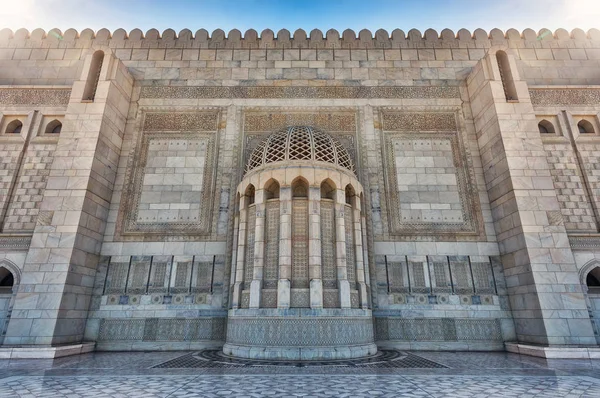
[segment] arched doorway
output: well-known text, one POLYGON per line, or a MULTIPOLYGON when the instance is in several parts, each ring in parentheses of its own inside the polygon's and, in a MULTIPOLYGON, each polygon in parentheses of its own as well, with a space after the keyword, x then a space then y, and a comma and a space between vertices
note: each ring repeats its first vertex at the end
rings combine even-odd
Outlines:
POLYGON ((0 344, 2 344, 10 316, 10 315, 14 301, 14 297, 15 289, 18 284, 18 275, 15 267, 5 262, 0 262, 0 344))

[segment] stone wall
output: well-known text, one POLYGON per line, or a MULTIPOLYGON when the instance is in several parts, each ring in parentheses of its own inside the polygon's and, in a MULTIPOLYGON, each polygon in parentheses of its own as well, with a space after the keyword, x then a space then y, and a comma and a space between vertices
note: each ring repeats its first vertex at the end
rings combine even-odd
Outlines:
POLYGON ((24 273, 16 305, 20 310, 7 335, 10 344, 47 344, 87 339, 99 341, 101 349, 189 348, 224 339, 220 330, 230 299, 229 291, 235 234, 236 191, 250 153, 266 135, 290 125, 311 125, 334 136, 351 153, 364 193, 365 265, 378 339, 411 348, 441 347, 467 349, 501 348, 502 341, 517 339, 542 343, 586 343, 591 336, 568 331, 587 322, 580 282, 574 276, 600 249, 598 210, 600 194, 598 130, 594 136, 578 137, 577 120, 584 117, 599 129, 600 79, 600 31, 482 31, 374 32, 277 32, 208 32, 106 31, 0 31, 0 184, 0 214, 3 219, 0 258, 24 257, 15 263, 24 273), (93 51, 103 49, 106 57, 95 102, 81 101, 93 51), (519 101, 507 102, 494 53, 505 49, 511 60, 519 101), (214 258, 209 291, 200 291, 193 264, 207 263, 214 258), (16 116, 24 117, 27 136, 5 137, 5 125, 16 116), (44 127, 55 115, 65 122, 59 138, 44 136, 44 127), (540 137, 535 123, 548 118, 555 125, 555 134, 540 137), (493 288, 480 269, 493 258, 493 288), (66 288, 64 294, 54 293, 50 304, 37 290, 66 288), (183 343, 168 341, 163 329, 172 327, 183 343), (415 283, 415 263, 423 269, 423 287, 415 283), (559 320, 552 315, 560 310, 572 314, 559 320), (37 310, 56 317, 36 320, 37 310), (73 319, 60 318, 68 310, 73 319))

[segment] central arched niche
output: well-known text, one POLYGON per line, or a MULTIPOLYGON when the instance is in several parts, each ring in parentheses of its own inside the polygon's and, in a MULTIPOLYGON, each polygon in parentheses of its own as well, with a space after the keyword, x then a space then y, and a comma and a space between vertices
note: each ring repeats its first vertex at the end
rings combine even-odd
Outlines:
POLYGON ((363 241, 361 205, 362 186, 356 177, 352 160, 345 148, 329 135, 307 126, 293 126, 272 134, 256 148, 249 158, 246 173, 238 187, 239 212, 236 216, 236 238, 232 258, 232 284, 226 343, 223 349, 225 354, 248 358, 308 360, 354 358, 376 353, 363 252, 363 241))

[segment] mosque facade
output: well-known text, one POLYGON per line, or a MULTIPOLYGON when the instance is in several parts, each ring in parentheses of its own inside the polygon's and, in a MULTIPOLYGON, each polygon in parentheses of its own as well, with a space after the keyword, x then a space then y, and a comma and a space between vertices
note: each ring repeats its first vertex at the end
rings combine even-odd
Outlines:
POLYGON ((405 350, 508 351, 547 357, 600 358, 600 30, 503 31, 370 31, 248 32, 148 30, 18 31, 0 30, 0 357, 52 357, 91 351, 190 350, 219 347, 230 356, 260 359, 343 359, 370 356, 383 347, 405 350))

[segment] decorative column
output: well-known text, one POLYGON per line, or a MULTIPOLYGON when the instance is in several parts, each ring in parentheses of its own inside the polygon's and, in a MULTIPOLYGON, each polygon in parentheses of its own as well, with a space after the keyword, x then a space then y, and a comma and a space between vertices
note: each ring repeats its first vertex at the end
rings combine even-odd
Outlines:
POLYGON ((264 189, 258 189, 255 194, 255 209, 256 213, 255 230, 253 279, 252 279, 250 287, 250 293, 249 308, 260 308, 264 261, 264 247, 265 225, 265 193, 264 189))
POLYGON ((232 300, 231 305, 233 309, 237 309, 240 307, 242 286, 244 275, 244 269, 246 246, 247 218, 247 207, 246 205, 247 199, 246 195, 239 198, 239 215, 236 219, 237 229, 237 245, 234 240, 234 253, 232 256, 232 264, 235 268, 232 277, 234 277, 232 300))
POLYGON ((350 286, 347 275, 346 239, 346 229, 344 215, 346 203, 345 202, 345 191, 338 189, 336 191, 335 205, 336 235, 336 259, 338 282, 338 286, 341 308, 351 308, 350 286))
POLYGON ((368 308, 368 303, 367 290, 365 280, 365 270, 363 258, 362 233, 361 218, 361 204, 359 196, 355 195, 352 199, 353 223, 355 247, 356 271, 356 278, 359 294, 360 306, 364 309, 368 308))
POLYGON ((323 308, 323 288, 321 264, 321 223, 320 208, 321 192, 320 187, 310 187, 308 198, 309 202, 308 206, 309 216, 309 255, 308 259, 309 265, 310 297, 310 308, 317 309, 323 308))
POLYGON ((291 280, 292 262, 291 254, 292 248, 292 242, 291 238, 292 230, 292 191, 290 186, 280 187, 280 222, 279 271, 278 292, 277 307, 281 309, 286 309, 290 307, 291 280))

